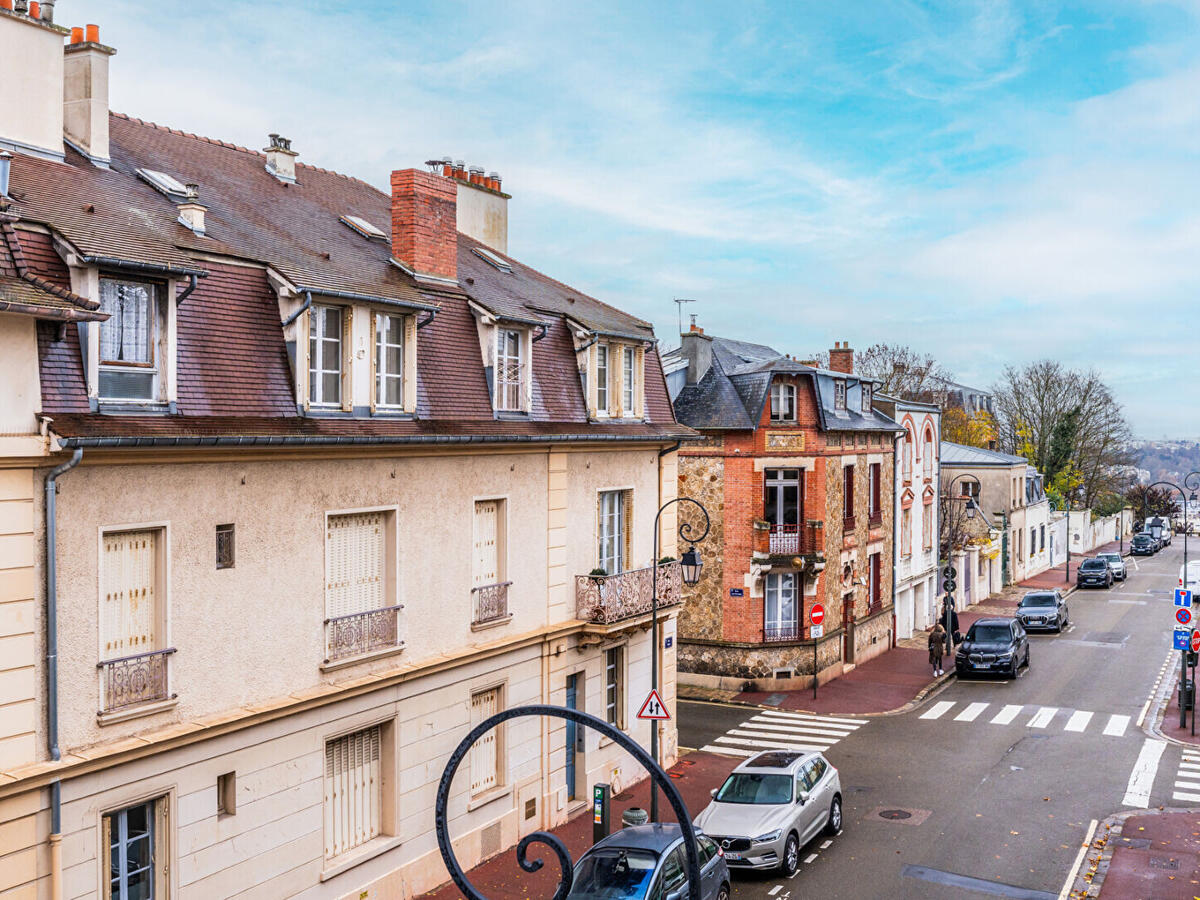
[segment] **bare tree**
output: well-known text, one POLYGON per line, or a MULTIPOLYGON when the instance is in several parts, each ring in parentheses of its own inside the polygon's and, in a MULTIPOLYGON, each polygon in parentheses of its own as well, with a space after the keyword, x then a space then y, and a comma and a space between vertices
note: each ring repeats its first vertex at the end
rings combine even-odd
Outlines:
POLYGON ((939 364, 931 354, 923 354, 905 345, 877 343, 860 353, 856 361, 857 374, 881 383, 881 393, 901 399, 933 403, 945 407, 946 384, 952 381, 952 375, 939 364))

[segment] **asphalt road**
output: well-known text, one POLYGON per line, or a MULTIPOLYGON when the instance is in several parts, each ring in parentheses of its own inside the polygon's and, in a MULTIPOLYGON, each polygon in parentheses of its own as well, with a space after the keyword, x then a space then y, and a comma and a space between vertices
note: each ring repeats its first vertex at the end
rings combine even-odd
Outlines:
MULTIPOLYGON (((845 828, 826 848, 822 837, 805 849, 806 862, 794 878, 737 873, 734 886, 735 897, 812 898, 946 898, 1002 897, 1050 900, 1062 894, 1093 821, 1127 809, 1189 804, 1173 799, 1180 749, 1147 736, 1148 700, 1171 652, 1172 596, 1182 558, 1182 537, 1171 546, 1153 557, 1131 561, 1129 580, 1110 589, 1078 591, 1068 599, 1073 627, 1060 635, 1032 635, 1032 665, 1015 680, 956 681, 906 714, 874 718, 832 746, 826 754, 840 771, 845 798, 845 828), (880 810, 908 812, 908 818, 884 819, 880 810)), ((749 718, 747 709, 681 702, 679 710, 680 743, 699 748, 749 718)))

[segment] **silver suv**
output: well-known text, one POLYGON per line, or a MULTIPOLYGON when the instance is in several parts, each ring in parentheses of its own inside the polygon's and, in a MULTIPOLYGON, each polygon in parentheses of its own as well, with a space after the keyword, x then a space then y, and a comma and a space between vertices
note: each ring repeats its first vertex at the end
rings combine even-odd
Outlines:
POLYGON ((725 859, 730 868, 779 869, 786 875, 793 875, 799 867, 800 849, 823 829, 830 834, 837 834, 842 828, 842 795, 838 771, 820 753, 795 751, 763 751, 738 765, 719 789, 713 791, 713 801, 695 818, 695 824, 723 848, 725 859))
POLYGON ((1122 557, 1119 553, 1112 552, 1098 553, 1097 557, 1106 561, 1113 576, 1117 580, 1124 582, 1127 576, 1127 572, 1126 565, 1122 557))

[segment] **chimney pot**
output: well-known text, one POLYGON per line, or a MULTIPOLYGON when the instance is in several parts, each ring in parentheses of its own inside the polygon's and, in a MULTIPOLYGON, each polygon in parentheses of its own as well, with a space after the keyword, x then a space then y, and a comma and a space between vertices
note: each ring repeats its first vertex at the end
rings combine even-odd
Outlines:
POLYGON ((71 27, 70 43, 73 45, 82 43, 84 39, 84 31, 82 27, 71 27))
POLYGON ((267 155, 266 170, 282 182, 290 184, 296 182, 296 158, 299 154, 291 148, 291 140, 276 133, 270 133, 268 137, 268 146, 262 151, 267 155))
POLYGON ((96 24, 87 24, 85 29, 86 39, 88 42, 95 43, 100 43, 99 32, 99 26, 96 24))
POLYGON ((29 17, 40 20, 41 16, 40 4, 39 0, 30 0, 29 7, 29 17))
POLYGON ((852 375, 854 371, 853 358, 853 351, 850 347, 848 341, 836 341, 830 352, 829 370, 852 375))
POLYGON ((0 9, 3 9, 11 11, 13 10, 13 0, 0 0, 0 9))
POLYGON ((199 185, 195 183, 189 183, 185 185, 186 194, 187 198, 193 200, 198 199, 199 193, 199 185))
POLYGON ((41 19, 48 23, 53 23, 54 19, 54 9, 56 0, 41 0, 41 19))
POLYGON ((15 12, 22 14, 28 14, 28 8, 29 0, 15 0, 15 12))

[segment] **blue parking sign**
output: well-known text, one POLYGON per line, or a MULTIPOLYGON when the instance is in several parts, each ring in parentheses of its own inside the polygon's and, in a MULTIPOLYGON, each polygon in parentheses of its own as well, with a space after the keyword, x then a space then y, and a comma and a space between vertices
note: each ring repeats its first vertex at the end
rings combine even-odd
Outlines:
POLYGON ((1177 607, 1192 607, 1192 591, 1184 588, 1177 588, 1174 593, 1174 605, 1177 607))
POLYGON ((1176 628, 1173 632, 1174 638, 1173 649, 1178 650, 1186 650, 1190 649, 1190 644, 1191 630, 1176 628))

